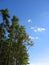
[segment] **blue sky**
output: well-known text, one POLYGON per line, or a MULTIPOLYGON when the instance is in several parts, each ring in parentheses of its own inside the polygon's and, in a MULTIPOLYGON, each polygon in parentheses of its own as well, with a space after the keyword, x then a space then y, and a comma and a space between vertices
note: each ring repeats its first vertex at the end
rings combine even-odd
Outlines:
POLYGON ((19 18, 19 22, 20 24, 25 26, 26 28, 27 33, 28 33, 30 38, 34 41, 35 45, 34 43, 34 47, 31 47, 28 52, 29 52, 29 59, 30 65, 49 65, 49 0, 0 0, 0 9, 4 9, 7 8, 9 9, 9 12, 12 18, 13 15, 15 15, 19 18))

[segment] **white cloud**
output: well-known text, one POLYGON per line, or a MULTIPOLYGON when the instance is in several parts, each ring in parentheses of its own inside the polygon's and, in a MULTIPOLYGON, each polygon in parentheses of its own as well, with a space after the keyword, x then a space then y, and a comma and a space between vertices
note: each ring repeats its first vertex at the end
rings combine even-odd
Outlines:
POLYGON ((30 19, 28 19, 29 24, 32 20, 30 19))
POLYGON ((34 39, 34 37, 30 36, 29 37, 30 39, 34 39))
POLYGON ((35 39, 39 39, 38 35, 37 37, 36 35, 35 39))
POLYGON ((40 38, 38 36, 34 37, 30 36, 28 37, 33 40, 34 39, 38 40, 40 38))
POLYGON ((37 32, 36 28, 35 30, 34 28, 34 32, 37 32))
POLYGON ((36 27, 31 27, 31 29, 35 32, 41 32, 47 30, 44 28, 39 28, 41 27, 35 28, 36 27))
POLYGON ((37 28, 36 30, 39 32, 45 31, 47 29, 43 28, 37 28))
POLYGON ((34 29, 34 27, 31 27, 31 29, 34 29))

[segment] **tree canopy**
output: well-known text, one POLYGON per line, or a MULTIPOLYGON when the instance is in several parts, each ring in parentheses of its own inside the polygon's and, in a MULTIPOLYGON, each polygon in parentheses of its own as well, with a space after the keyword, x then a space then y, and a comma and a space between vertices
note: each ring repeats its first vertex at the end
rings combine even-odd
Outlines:
POLYGON ((24 26, 18 24, 20 23, 18 21, 20 20, 15 16, 13 16, 11 20, 8 9, 3 9, 1 10, 0 11, 0 16, 2 16, 2 22, 0 24, 0 65, 27 65, 28 63, 28 59, 29 61, 28 57, 27 46, 32 46, 34 44, 32 40, 31 42, 31 39, 30 39, 28 34, 27 34, 24 26))

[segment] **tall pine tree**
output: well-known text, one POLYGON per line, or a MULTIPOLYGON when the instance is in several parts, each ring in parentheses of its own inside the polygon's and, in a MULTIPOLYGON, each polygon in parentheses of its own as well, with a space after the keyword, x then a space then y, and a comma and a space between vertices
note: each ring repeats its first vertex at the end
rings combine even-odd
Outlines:
POLYGON ((19 22, 18 24, 19 19, 15 16, 13 16, 13 17, 10 21, 10 17, 9 14, 8 9, 2 10, 4 9, 0 10, 0 11, 2 18, 2 22, 0 24, 0 65, 27 65, 28 63, 28 59, 27 46, 32 45, 33 45, 33 42, 29 39, 29 35, 26 33, 25 28, 24 26, 19 25, 19 22))

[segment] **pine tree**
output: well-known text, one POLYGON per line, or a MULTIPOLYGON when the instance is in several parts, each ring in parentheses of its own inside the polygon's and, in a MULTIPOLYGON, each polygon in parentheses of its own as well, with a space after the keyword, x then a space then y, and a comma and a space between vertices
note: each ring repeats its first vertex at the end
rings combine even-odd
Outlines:
POLYGON ((0 65, 27 65, 28 63, 28 59, 27 46, 32 45, 33 45, 33 41, 32 44, 30 38, 29 40, 29 35, 26 33, 25 28, 24 26, 18 24, 20 23, 18 23, 19 19, 15 16, 14 15, 12 19, 11 20, 9 14, 8 9, 2 10, 4 9, 0 10, 0 12, 2 16, 3 22, 0 23, 0 65))

